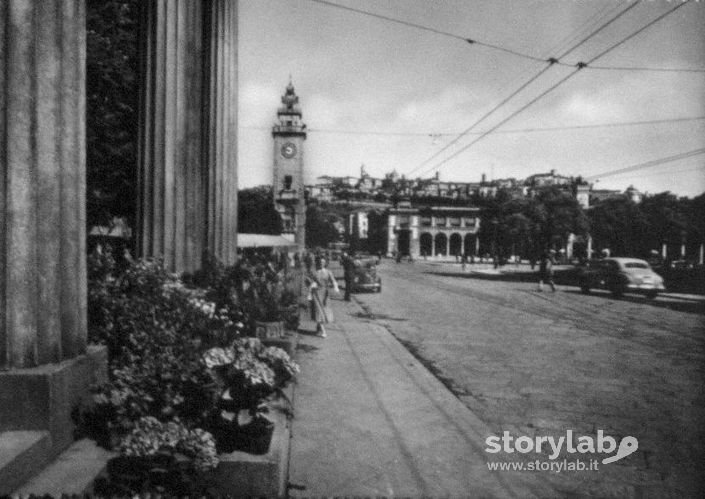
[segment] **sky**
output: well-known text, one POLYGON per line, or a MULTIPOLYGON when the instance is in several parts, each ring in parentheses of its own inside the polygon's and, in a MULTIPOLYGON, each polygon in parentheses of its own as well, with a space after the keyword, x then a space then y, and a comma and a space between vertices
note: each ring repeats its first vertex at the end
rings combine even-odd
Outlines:
POLYGON ((559 174, 586 177, 598 189, 624 189, 631 185, 648 194, 666 191, 691 198, 705 191, 705 0, 641 0, 282 0, 239 0, 239 130, 238 145, 240 188, 272 183, 273 152, 271 130, 282 95, 291 77, 309 131, 304 146, 306 184, 313 184, 319 176, 359 176, 361 164, 373 178, 395 170, 409 178, 427 178, 437 174, 446 181, 478 182, 484 173, 487 179, 518 178, 554 170, 559 174), (677 6, 673 12, 637 33, 642 28, 677 6), (578 62, 589 62, 588 67, 575 71, 578 62), (701 71, 659 71, 655 69, 693 69, 701 71), (561 65, 546 62, 550 57, 559 58, 561 65))

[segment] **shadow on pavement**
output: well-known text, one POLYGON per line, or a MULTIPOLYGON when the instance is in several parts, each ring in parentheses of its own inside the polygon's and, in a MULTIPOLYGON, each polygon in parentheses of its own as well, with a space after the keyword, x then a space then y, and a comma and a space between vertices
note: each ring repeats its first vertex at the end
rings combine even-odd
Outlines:
MULTIPOLYGON (((611 300, 617 299, 623 301, 648 305, 654 307, 663 308, 681 312, 705 314, 705 296, 702 300, 682 299, 676 297, 660 296, 655 299, 649 299, 640 295, 625 294, 620 298, 614 298, 609 292, 594 291, 589 294, 595 297, 611 300)), ((534 283, 538 282, 538 276, 536 272, 505 272, 491 273, 475 272, 471 270, 467 272, 449 272, 425 271, 424 273, 448 277, 495 281, 514 282, 525 282, 534 283)), ((582 294, 578 288, 577 281, 573 270, 556 271, 554 278, 555 283, 559 285, 574 286, 575 289, 561 291, 574 294, 582 294)))
MULTIPOLYGON (((609 292, 597 291, 589 293, 592 296, 607 300, 617 300, 625 302, 642 304, 654 307, 668 309, 676 311, 700 314, 705 314, 705 300, 691 300, 674 298, 662 296, 655 299, 651 299, 638 295, 634 295, 626 294, 619 298, 615 298, 609 292)), ((583 294, 579 290, 575 290, 565 290, 564 292, 572 294, 583 294)))
POLYGON ((296 349, 297 352, 309 353, 314 352, 319 350, 319 347, 318 347, 311 345, 306 344, 298 343, 296 349))
POLYGON ((404 318, 392 317, 385 314, 374 313, 374 314, 367 312, 358 312, 354 314, 351 314, 351 316, 359 319, 368 320, 380 320, 397 321, 401 322, 410 320, 408 318, 404 318))

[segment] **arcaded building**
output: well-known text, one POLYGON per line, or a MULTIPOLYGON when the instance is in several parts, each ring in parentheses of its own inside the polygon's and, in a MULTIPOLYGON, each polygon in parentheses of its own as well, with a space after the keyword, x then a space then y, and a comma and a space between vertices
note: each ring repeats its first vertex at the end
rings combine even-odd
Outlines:
POLYGON ((414 258, 423 257, 445 257, 467 255, 477 255, 479 248, 478 232, 480 225, 480 209, 475 207, 451 207, 445 206, 413 207, 409 204, 401 204, 397 207, 389 209, 387 220, 387 255, 399 254, 408 255, 414 258))

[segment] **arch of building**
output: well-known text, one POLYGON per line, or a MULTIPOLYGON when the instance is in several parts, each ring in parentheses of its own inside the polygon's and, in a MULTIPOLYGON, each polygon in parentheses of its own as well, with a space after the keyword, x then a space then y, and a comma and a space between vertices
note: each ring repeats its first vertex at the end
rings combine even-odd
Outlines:
POLYGON ((462 242, 463 244, 462 236, 458 233, 451 233, 449 241, 449 254, 452 256, 460 256, 462 253, 462 242))
POLYGON ((442 232, 440 232, 435 235, 434 242, 434 254, 443 256, 447 255, 448 249, 447 245, 448 241, 448 238, 446 234, 442 232))
POLYGON ((425 232, 420 235, 420 251, 422 256, 430 256, 434 254, 433 247, 433 234, 425 232))

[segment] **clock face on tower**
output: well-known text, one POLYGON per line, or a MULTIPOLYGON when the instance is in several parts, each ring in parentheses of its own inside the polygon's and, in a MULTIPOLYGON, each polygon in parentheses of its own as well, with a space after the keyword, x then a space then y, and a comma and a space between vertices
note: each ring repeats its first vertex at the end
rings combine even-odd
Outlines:
POLYGON ((291 158, 295 155, 297 150, 295 144, 291 142, 287 142, 281 146, 281 154, 286 158, 291 158))

